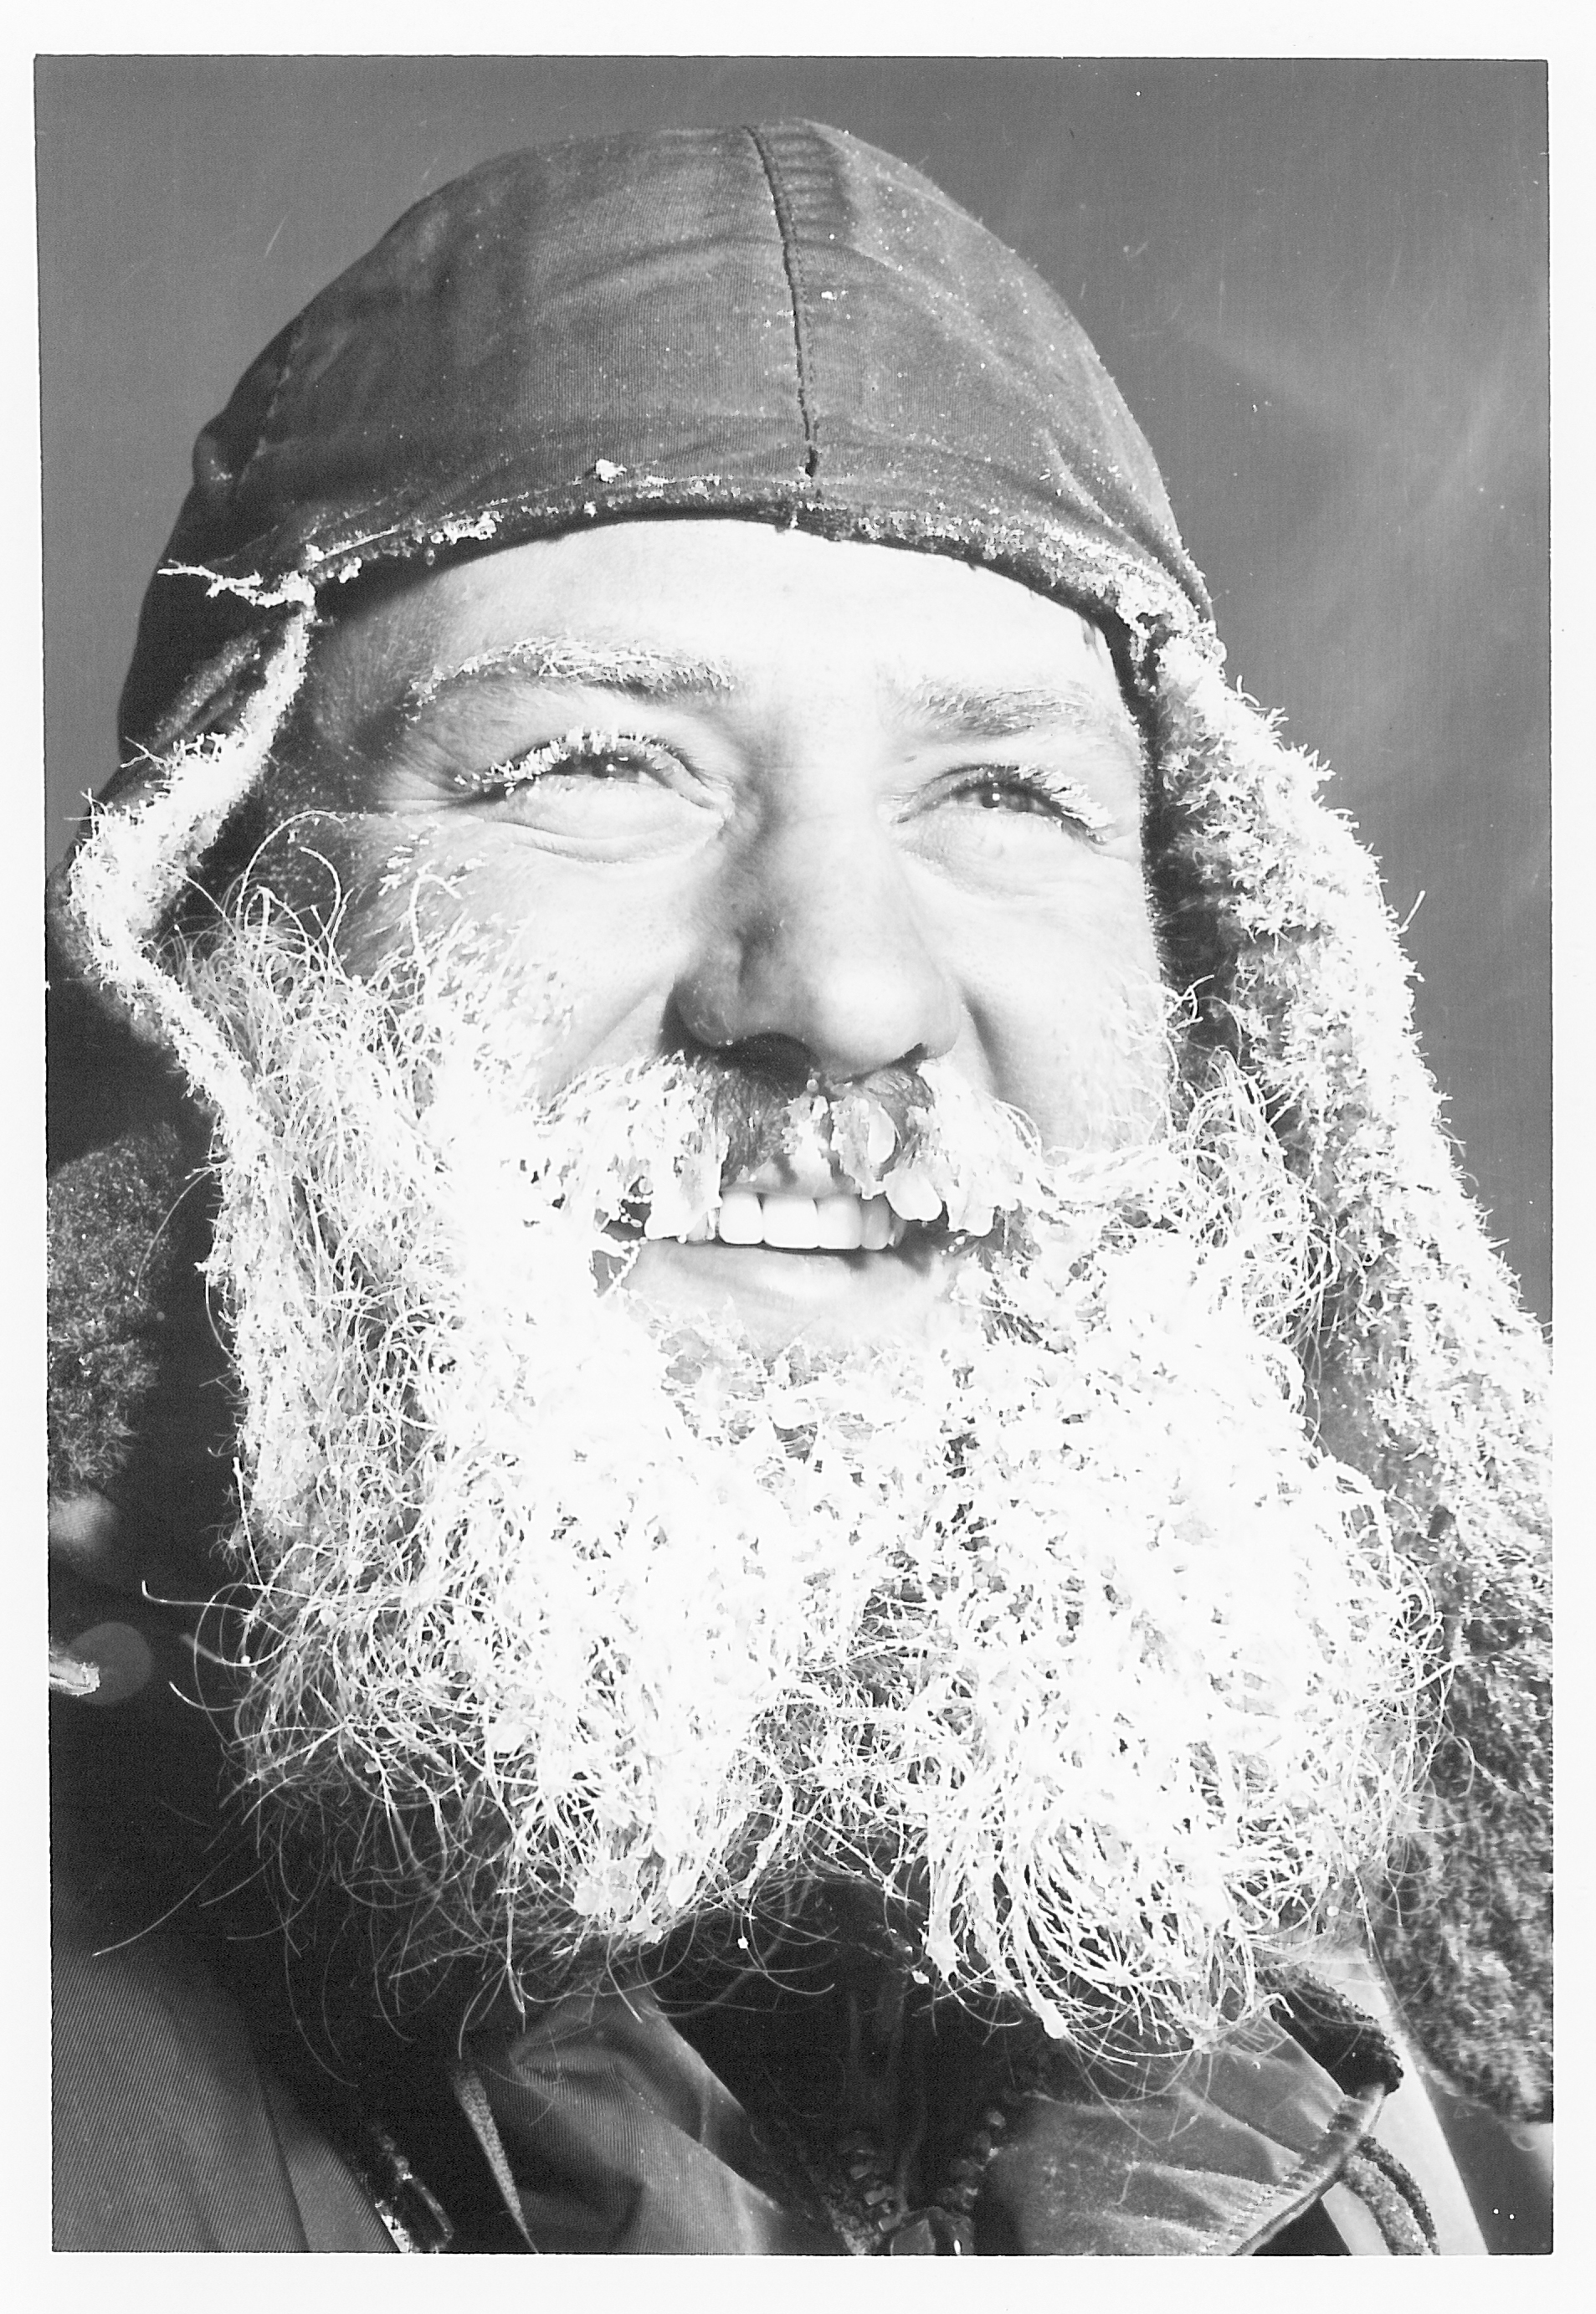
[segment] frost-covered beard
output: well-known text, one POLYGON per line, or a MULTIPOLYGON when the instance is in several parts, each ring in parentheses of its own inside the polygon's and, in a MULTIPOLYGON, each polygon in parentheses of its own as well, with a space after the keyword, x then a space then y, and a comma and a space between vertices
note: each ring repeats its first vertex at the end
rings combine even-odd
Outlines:
POLYGON ((444 956, 384 985, 256 928, 233 929, 184 965, 190 995, 244 1065, 217 1073, 222 1206, 211 1270, 232 1321, 242 1395, 240 1562, 251 1599, 235 1756, 269 1841, 392 1921, 392 1968, 472 1957, 534 1998, 577 1983, 643 1975, 671 1933, 841 1875, 911 1901, 932 1973, 966 1995, 1017 2000, 1054 2033, 1098 2045, 1122 2027, 1199 2042, 1257 1999, 1257 1972, 1309 1930, 1382 1843, 1414 1770, 1415 1621, 1368 1488, 1309 1447, 1285 1339, 1308 1284, 1303 1212, 1241 1089, 1221 1087, 1151 1144, 1094 1160, 1040 1163, 1016 1119, 931 1068, 917 1109, 859 1091, 828 1129, 859 1185, 923 1211, 928 1188, 972 1248, 924 1343, 765 1359, 728 1333, 666 1323, 594 1279, 614 1272, 626 1223, 684 1234, 716 1197, 731 1136, 752 1129, 682 1063, 597 1073, 542 1101, 525 1011, 444 956))

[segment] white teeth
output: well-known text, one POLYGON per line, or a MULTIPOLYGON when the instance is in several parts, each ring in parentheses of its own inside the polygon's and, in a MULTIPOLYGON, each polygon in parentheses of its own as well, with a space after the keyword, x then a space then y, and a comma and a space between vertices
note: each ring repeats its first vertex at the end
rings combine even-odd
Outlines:
POLYGON ((809 1197, 772 1193, 761 1197, 764 1241, 767 1246, 795 1250, 816 1248, 819 1244, 816 1201, 809 1197))
POLYGON ((824 1250, 851 1250, 860 1249, 863 1241, 863 1217, 860 1201, 855 1197, 831 1197, 816 1203, 816 1245, 824 1250))
POLYGON ((755 1192, 734 1188, 726 1192, 715 1221, 715 1233, 722 1242, 736 1245, 752 1246, 763 1242, 764 1227, 761 1197, 755 1192))
POLYGON ((880 1251, 900 1245, 906 1234, 907 1223, 893 1211, 885 1195, 864 1200, 851 1195, 814 1198, 786 1193, 760 1194, 742 1187, 727 1190, 719 1206, 686 1233, 684 1242, 719 1242, 743 1247, 764 1246, 789 1250, 880 1251))

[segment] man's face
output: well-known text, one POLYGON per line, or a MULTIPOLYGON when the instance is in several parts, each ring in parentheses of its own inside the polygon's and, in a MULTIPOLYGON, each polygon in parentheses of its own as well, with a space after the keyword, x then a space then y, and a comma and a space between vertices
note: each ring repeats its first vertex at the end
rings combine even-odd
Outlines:
POLYGON ((1020 2000, 1054 2033, 1154 2016, 1197 2032, 1254 1997, 1256 1961, 1280 1928, 1313 1919, 1399 1804, 1409 1755, 1405 1607, 1359 1491, 1318 1457, 1292 1400, 1284 1332, 1311 1286, 1306 1210, 1265 1117, 1217 1059, 1199 1091, 1166 1083, 1163 994, 1139 852, 1140 753, 1103 645, 1074 615, 992 575, 910 553, 711 523, 624 526, 484 557, 330 623, 259 799, 278 825, 234 900, 171 946, 172 1019, 216 1122, 217 1216, 208 1269, 238 1366, 245 1662, 234 1739, 239 1774, 293 1868, 334 1877, 428 1958, 469 1954, 537 1991, 650 1967, 677 1930, 782 1910, 835 1876, 911 1903, 941 1980, 1020 2000), (856 1186, 928 1224, 872 1250, 856 1186))
MULTIPOLYGON (((340 939, 357 969, 376 965, 413 936, 453 926, 532 1003, 553 985, 565 1011, 548 1063, 548 1090, 598 1064, 711 1051, 795 1094, 938 1058, 1031 1119, 1045 1147, 1089 1147, 1143 1132, 1160 1098, 1158 955, 1140 851, 1142 753, 1101 635, 1071 610, 955 560, 725 521, 633 523, 516 547, 438 572, 333 624, 321 638, 299 731, 309 796, 338 802, 338 822, 302 821, 296 840, 335 861, 348 901, 340 939)), ((947 1261, 878 1200, 863 1205, 820 1143, 729 1181, 710 1241, 646 1244, 629 1285, 666 1311, 731 1308, 755 1340, 855 1339, 913 1329, 941 1284, 947 1261)))

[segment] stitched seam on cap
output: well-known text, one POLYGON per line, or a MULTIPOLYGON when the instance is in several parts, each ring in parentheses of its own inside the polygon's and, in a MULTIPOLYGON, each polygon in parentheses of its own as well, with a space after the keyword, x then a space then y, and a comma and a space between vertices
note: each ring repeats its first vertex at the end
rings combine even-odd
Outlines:
POLYGON ((807 329, 802 276, 792 216, 772 155, 762 134, 752 127, 746 130, 759 157, 767 181, 780 236, 783 263, 793 312, 798 395, 806 446, 805 472, 813 480, 818 480, 819 449, 810 396, 811 375, 807 329))

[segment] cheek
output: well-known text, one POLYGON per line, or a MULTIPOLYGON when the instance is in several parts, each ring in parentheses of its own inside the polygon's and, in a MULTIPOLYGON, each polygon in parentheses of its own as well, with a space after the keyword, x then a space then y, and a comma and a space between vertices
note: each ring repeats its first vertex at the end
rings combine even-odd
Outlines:
POLYGON ((1087 896, 1065 914, 1013 922, 985 944, 966 985, 991 1091, 1030 1117, 1048 1148, 1108 1148, 1146 1139, 1163 1116, 1170 1067, 1166 1033, 1168 1004, 1151 916, 1139 877, 1126 877, 1124 888, 1087 896))
POLYGON ((657 1056, 665 1046, 685 927, 692 920, 694 896, 674 881, 612 868, 596 871, 514 854, 483 842, 468 847, 434 829, 402 827, 391 819, 367 821, 359 842, 358 868, 339 929, 339 949, 351 971, 367 976, 413 953, 418 943, 491 995, 495 1007, 521 1019, 549 1052, 542 1073, 551 1090, 584 1068, 657 1056))

